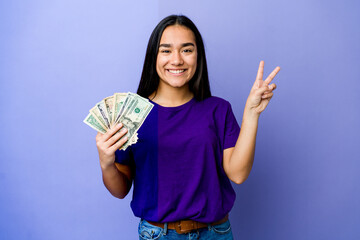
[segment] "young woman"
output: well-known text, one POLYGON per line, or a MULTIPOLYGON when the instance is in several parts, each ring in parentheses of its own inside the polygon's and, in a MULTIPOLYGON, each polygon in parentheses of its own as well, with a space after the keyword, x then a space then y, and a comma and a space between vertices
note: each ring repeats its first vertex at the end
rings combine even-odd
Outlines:
POLYGON ((198 30, 191 20, 184 16, 172 15, 164 19, 156 26, 149 40, 141 79, 138 90, 138 94, 150 100, 154 107, 138 132, 138 142, 124 151, 117 150, 128 140, 122 136, 128 131, 119 124, 105 134, 99 133, 96 138, 104 184, 113 196, 123 198, 127 195, 134 180, 133 198, 131 204, 134 215, 140 218, 139 231, 139 239, 233 239, 228 214, 234 204, 235 194, 230 181, 240 184, 246 180, 250 173, 253 163, 257 128, 260 113, 265 109, 273 95, 276 84, 269 84, 281 68, 277 67, 264 81, 263 76, 264 61, 260 62, 256 79, 247 100, 242 119, 241 132, 229 103, 221 98, 211 96, 203 41, 198 30))

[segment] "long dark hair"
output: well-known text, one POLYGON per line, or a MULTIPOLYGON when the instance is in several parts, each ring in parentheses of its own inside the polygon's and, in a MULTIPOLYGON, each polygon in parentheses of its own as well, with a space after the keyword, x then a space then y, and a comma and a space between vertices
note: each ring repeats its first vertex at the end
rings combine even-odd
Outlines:
POLYGON ((159 77, 156 70, 156 64, 159 46, 161 37, 166 27, 173 25, 185 26, 193 32, 195 36, 197 49, 197 68, 193 78, 189 82, 189 90, 193 93, 196 100, 201 101, 211 96, 205 52, 204 45, 201 35, 194 23, 187 17, 182 15, 171 15, 160 21, 153 31, 150 37, 147 48, 141 79, 138 87, 137 94, 146 98, 156 91, 159 85, 159 77))

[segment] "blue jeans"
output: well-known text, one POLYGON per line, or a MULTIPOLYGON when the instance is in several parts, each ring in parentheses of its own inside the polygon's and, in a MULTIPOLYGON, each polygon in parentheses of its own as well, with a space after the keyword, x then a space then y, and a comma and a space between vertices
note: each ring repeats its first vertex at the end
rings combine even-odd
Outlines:
POLYGON ((162 228, 152 225, 145 220, 141 220, 138 227, 139 237, 140 240, 182 240, 192 240, 196 239, 205 240, 233 240, 233 237, 231 227, 229 220, 227 222, 217 225, 212 226, 210 225, 206 228, 199 229, 187 234, 177 234, 176 230, 168 229, 166 223, 164 228, 162 228))

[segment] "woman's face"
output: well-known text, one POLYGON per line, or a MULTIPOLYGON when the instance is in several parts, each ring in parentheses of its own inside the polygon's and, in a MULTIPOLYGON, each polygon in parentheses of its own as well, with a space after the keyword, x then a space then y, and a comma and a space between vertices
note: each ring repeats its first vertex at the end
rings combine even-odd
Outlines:
POLYGON ((160 42, 156 65, 156 69, 160 79, 159 84, 163 84, 175 88, 187 87, 189 82, 195 73, 197 65, 197 50, 195 37, 193 32, 189 29, 183 26, 177 25, 173 25, 166 28, 163 32, 160 42))

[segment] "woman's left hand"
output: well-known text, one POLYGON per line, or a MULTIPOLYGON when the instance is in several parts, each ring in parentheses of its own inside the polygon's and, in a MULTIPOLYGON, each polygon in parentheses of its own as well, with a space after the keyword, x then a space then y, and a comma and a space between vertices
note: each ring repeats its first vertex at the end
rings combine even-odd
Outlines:
POLYGON ((264 65, 264 61, 261 61, 259 65, 257 76, 253 86, 251 90, 246 103, 245 110, 251 111, 253 113, 260 115, 260 113, 264 111, 273 95, 273 90, 277 89, 274 83, 270 84, 271 82, 280 70, 280 67, 276 67, 268 77, 264 80, 263 79, 264 65))

